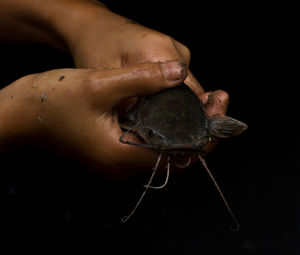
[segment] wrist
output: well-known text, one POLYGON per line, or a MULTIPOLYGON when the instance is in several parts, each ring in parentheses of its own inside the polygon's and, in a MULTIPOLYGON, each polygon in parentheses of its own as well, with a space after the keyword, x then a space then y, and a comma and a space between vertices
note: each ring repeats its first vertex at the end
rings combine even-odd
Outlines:
POLYGON ((74 57, 73 53, 78 46, 78 42, 80 42, 82 37, 91 31, 96 30, 101 33, 121 21, 118 20, 124 20, 124 18, 112 12, 103 5, 95 0, 53 0, 49 1, 41 0, 34 0, 37 4, 33 5, 31 17, 36 20, 33 22, 42 29, 45 29, 52 38, 53 46, 55 46, 69 52, 74 57))
POLYGON ((112 12, 103 5, 94 0, 3 0, 0 4, 0 39, 3 41, 29 42, 47 44, 68 52, 74 57, 79 51, 81 55, 85 55, 84 49, 89 48, 89 45, 94 43, 93 40, 100 44, 107 39, 109 32, 121 24, 126 23, 127 19, 112 12))
POLYGON ((47 44, 63 50, 68 50, 69 35, 79 24, 85 20, 85 16, 90 16, 91 10, 99 12, 102 10, 107 10, 105 6, 93 0, 10 0, 4 0, 0 2, 0 38, 2 41, 15 42, 30 42, 47 44))

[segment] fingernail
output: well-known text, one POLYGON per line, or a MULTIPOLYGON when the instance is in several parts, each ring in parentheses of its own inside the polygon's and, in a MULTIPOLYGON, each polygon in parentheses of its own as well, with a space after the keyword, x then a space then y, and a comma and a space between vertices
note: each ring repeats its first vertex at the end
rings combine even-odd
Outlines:
POLYGON ((183 80, 187 75, 186 66, 185 64, 178 61, 171 61, 167 62, 162 62, 161 65, 162 71, 165 78, 169 81, 174 81, 183 80))

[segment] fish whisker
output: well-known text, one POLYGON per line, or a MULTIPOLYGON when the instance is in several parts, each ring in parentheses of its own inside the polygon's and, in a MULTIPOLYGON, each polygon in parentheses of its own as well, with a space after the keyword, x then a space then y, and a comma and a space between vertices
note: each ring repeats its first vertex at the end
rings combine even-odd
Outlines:
POLYGON ((231 230, 234 231, 238 231, 240 227, 238 220, 237 220, 232 211, 220 188, 211 172, 210 171, 205 160, 200 156, 202 155, 198 155, 199 158, 202 164, 209 176, 213 182, 221 197, 224 202, 226 207, 230 214, 236 225, 236 227, 234 228, 231 227, 231 230))
POLYGON ((125 222, 132 216, 138 207, 146 193, 149 187, 152 182, 153 178, 155 175, 158 168, 158 166, 161 160, 162 156, 163 153, 159 153, 161 154, 159 155, 151 176, 148 182, 146 186, 145 184, 145 189, 144 191, 137 202, 135 206, 132 210, 129 215, 122 217, 121 221, 124 223, 125 222))
POLYGON ((145 188, 160 189, 164 188, 167 184, 168 182, 170 170, 170 157, 168 157, 167 168, 167 172, 164 184, 160 185, 161 186, 156 186, 144 185, 145 188))

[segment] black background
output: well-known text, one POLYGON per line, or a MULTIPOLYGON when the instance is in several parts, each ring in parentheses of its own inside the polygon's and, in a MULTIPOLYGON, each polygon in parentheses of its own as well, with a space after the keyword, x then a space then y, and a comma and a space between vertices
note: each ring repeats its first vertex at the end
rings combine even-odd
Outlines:
MULTIPOLYGON (((168 186, 163 190, 149 192, 138 210, 129 222, 122 224, 119 219, 130 211, 142 191, 142 185, 147 181, 149 174, 133 177, 127 183, 109 180, 68 159, 49 151, 30 149, 17 149, 1 156, 0 186, 1 190, 1 229, 3 254, 28 254, 34 252, 42 254, 70 253, 97 254, 120 252, 138 252, 142 254, 275 254, 300 254, 300 197, 299 156, 297 125, 299 115, 294 97, 297 87, 289 79, 292 68, 287 68, 288 62, 285 57, 291 53, 290 43, 285 44, 289 34, 282 22, 283 11, 271 6, 251 5, 207 4, 188 1, 166 3, 161 1, 144 2, 128 1, 104 1, 112 10, 144 25, 170 35, 188 46, 192 54, 191 69, 206 90, 224 89, 232 96, 228 114, 247 123, 249 128, 243 135, 232 139, 221 141, 216 149, 206 157, 209 166, 218 181, 241 225, 240 232, 231 232, 232 221, 212 183, 199 163, 179 174, 171 175, 168 186)), ((70 56, 50 47, 37 45, 1 44, 1 76, 0 83, 2 87, 27 74, 65 67, 74 67, 70 56)), ((165 177, 157 175, 157 184, 165 177)))

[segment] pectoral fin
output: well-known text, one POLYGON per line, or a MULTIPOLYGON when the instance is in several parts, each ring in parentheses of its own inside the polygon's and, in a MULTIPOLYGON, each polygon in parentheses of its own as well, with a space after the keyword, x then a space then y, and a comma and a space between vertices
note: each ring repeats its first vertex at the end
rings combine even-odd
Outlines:
POLYGON ((244 123, 233 118, 227 116, 215 115, 209 119, 209 130, 210 134, 216 137, 221 138, 227 138, 241 134, 244 130, 246 130, 248 126, 244 123))

